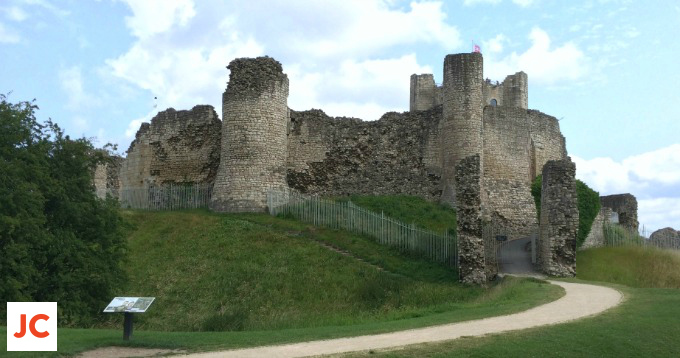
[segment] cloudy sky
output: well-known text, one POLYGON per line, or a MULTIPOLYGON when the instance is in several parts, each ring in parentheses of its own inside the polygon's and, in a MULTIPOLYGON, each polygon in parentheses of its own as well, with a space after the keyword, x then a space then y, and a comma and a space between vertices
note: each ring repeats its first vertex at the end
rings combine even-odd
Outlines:
POLYGON ((485 63, 485 76, 496 81, 521 69, 529 75, 529 106, 559 118, 568 151, 577 164, 577 176, 603 195, 630 192, 638 197, 640 222, 652 230, 671 225, 680 230, 680 107, 676 101, 680 84, 680 2, 673 0, 638 1, 622 0, 565 1, 535 0, 384 1, 206 0, 0 0, 0 93, 11 93, 10 101, 37 99, 40 119, 52 118, 74 136, 96 137, 100 144, 115 142, 124 153, 140 124, 164 108, 188 109, 197 104, 211 104, 221 113, 221 97, 229 74, 225 67, 233 58, 269 55, 280 61, 290 79, 289 107, 298 110, 320 108, 331 114, 374 120, 387 111, 407 111, 410 74, 433 73, 437 82, 441 82, 443 58, 448 53, 471 52, 473 42, 481 47, 485 63))

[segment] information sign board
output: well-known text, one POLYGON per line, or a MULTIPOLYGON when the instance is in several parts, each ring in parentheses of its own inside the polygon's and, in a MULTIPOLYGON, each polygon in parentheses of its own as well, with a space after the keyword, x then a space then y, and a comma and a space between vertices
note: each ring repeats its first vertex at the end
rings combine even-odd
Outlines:
POLYGON ((127 313, 142 313, 146 311, 152 303, 156 297, 115 297, 104 310, 103 312, 110 313, 124 312, 127 313))

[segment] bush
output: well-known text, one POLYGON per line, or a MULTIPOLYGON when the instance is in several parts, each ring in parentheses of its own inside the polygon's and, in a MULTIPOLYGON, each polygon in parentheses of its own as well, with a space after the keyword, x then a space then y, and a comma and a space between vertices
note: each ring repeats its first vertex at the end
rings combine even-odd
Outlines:
MULTIPOLYGON (((599 193, 590 188, 583 182, 577 179, 576 182, 576 186, 578 202, 579 218, 579 226, 577 238, 577 246, 580 246, 584 242, 590 231, 591 226, 600 209, 600 204, 599 193)), ((539 175, 533 182, 531 186, 531 192, 534 199, 537 211, 537 215, 540 223, 541 201, 542 175, 539 175)))
POLYGON ((14 104, 7 102, 5 95, 0 95, 0 253, 0 278, 1 315, 4 320, 6 301, 58 301, 60 325, 81 325, 90 323, 95 314, 102 310, 112 295, 112 289, 124 281, 124 273, 120 265, 125 254, 125 245, 116 200, 99 200, 94 193, 92 175, 95 165, 105 159, 87 139, 72 140, 55 124, 50 121, 44 124, 38 123, 34 115, 37 106, 28 102, 14 104))

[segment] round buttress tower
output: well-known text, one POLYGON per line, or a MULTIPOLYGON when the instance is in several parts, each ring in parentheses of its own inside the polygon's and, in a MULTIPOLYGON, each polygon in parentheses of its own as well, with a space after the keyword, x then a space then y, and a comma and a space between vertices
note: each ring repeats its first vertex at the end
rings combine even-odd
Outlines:
POLYGON ((287 102, 289 83, 280 63, 269 57, 235 59, 226 67, 231 71, 228 86, 223 95, 223 120, 220 165, 214 186, 211 205, 212 210, 222 212, 259 212, 267 209, 267 190, 271 188, 286 188, 287 129, 289 117, 287 102))
POLYGON ((482 91, 483 81, 483 59, 481 53, 463 53, 463 54, 446 55, 444 62, 443 99, 443 119, 440 126, 443 166, 443 189, 441 201, 454 205, 455 201, 454 179, 455 171, 455 165, 462 159, 475 154, 483 155, 483 95, 482 91))

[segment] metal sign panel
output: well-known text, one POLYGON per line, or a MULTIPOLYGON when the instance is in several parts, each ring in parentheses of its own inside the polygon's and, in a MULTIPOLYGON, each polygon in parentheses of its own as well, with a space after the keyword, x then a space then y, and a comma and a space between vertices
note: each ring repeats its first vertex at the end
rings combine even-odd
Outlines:
POLYGON ((103 312, 108 313, 126 312, 133 313, 142 313, 146 311, 155 299, 155 297, 115 297, 104 310, 103 312))

